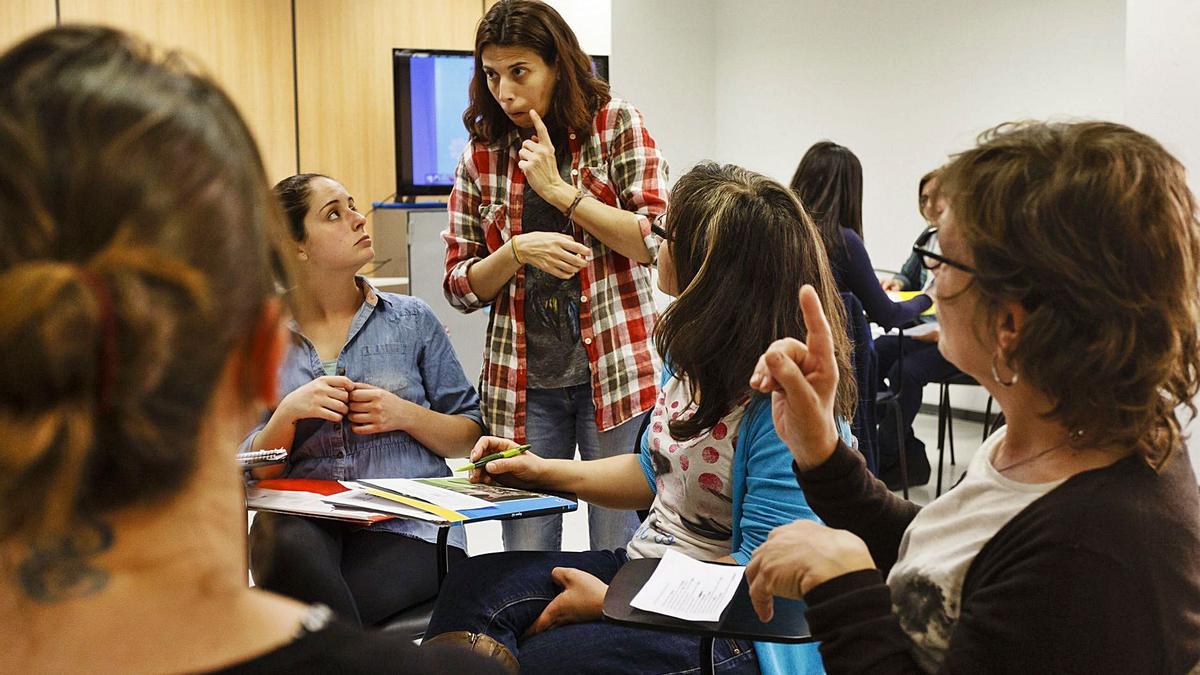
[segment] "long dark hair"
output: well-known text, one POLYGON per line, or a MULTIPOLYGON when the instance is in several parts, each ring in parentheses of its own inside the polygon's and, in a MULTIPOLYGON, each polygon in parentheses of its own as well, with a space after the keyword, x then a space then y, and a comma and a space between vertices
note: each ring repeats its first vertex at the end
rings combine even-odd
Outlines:
POLYGON ((848 420, 853 417, 856 392, 844 315, 827 258, 815 228, 795 196, 779 182, 737 166, 701 163, 680 179, 673 189, 666 222, 679 297, 666 311, 656 328, 655 345, 677 374, 686 376, 698 408, 694 416, 673 420, 669 426, 673 439, 691 438, 720 421, 740 401, 753 394, 747 382, 759 357, 774 340, 786 337, 806 338, 798 291, 805 283, 815 286, 832 327, 840 376, 835 409, 848 420))
POLYGON ((482 65, 482 52, 487 45, 524 47, 534 50, 549 65, 558 67, 558 79, 546 119, 549 126, 584 131, 590 129, 594 115, 610 98, 608 85, 594 73, 590 58, 581 48, 573 31, 557 11, 549 5, 535 0, 503 0, 494 5, 481 20, 477 28, 474 51, 474 72, 469 89, 469 104, 463 115, 463 122, 473 142, 492 143, 516 128, 490 92, 482 65))
POLYGON ((821 141, 810 147, 801 160, 792 178, 790 186, 814 221, 826 248, 830 254, 844 246, 844 238, 840 228, 848 228, 862 238, 862 199, 863 191, 862 168, 860 161, 848 148, 829 141, 821 141))
MULTIPOLYGON (((250 343, 273 287, 268 253, 282 242, 282 216, 270 192, 255 143, 231 101, 211 80, 191 72, 177 56, 158 54, 141 41, 109 28, 74 26, 41 31, 0 55, 0 210, 0 510, 0 542, 16 535, 33 538, 65 531, 81 518, 174 495, 187 483, 197 462, 198 436, 214 390, 232 350, 250 343)), ((238 379, 246 405, 253 399, 255 373, 245 372, 238 379)))

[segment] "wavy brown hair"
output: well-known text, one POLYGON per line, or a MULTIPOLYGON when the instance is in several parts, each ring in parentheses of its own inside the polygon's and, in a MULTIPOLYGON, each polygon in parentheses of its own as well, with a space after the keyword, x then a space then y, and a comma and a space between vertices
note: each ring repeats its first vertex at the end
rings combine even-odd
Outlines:
MULTIPOLYGON (((175 494, 188 479, 197 460, 197 436, 216 384, 233 347, 248 345, 273 285, 269 264, 270 241, 279 241, 282 216, 269 190, 256 145, 228 97, 208 79, 192 72, 177 56, 156 54, 142 42, 107 27, 65 27, 38 33, 0 55, 0 211, 0 502, 0 538, 46 536, 67 530, 77 519, 175 494)), ((241 381, 246 401, 252 400, 252 372, 241 381)))
POLYGON ((1182 444, 1176 409, 1188 405, 1193 417, 1200 370, 1197 331, 1200 324, 1200 289, 1196 271, 1200 260, 1200 237, 1193 196, 1186 185, 1183 166, 1154 139, 1123 125, 1103 122, 1052 124, 1027 122, 1002 125, 984 133, 977 147, 955 157, 942 176, 941 186, 978 273, 966 291, 977 295, 981 336, 993 326, 1006 301, 1018 301, 1029 314, 1016 344, 1007 355, 1013 368, 1055 403, 1048 417, 1081 434, 1078 444, 1131 446, 1157 468, 1182 444))
POLYGON ((676 440, 693 437, 718 423, 740 401, 755 394, 747 383, 758 359, 773 341, 786 337, 807 338, 799 300, 799 289, 810 283, 816 290, 831 324, 839 373, 836 412, 847 420, 853 418, 856 395, 844 312, 818 232, 793 193, 779 182, 740 167, 703 162, 679 179, 673 190, 665 221, 679 295, 656 326, 655 344, 676 374, 686 376, 698 408, 693 416, 671 421, 670 432, 676 440))
POLYGON ((487 45, 528 48, 539 54, 546 64, 557 67, 558 79, 546 119, 549 126, 584 131, 590 130, 595 113, 610 100, 609 86, 595 74, 591 60, 580 46, 572 29, 552 6, 536 0, 502 0, 491 7, 478 24, 474 52, 474 73, 469 86, 469 104, 463 115, 463 122, 473 141, 487 144, 495 142, 517 127, 508 117, 490 92, 482 65, 482 52, 487 45))

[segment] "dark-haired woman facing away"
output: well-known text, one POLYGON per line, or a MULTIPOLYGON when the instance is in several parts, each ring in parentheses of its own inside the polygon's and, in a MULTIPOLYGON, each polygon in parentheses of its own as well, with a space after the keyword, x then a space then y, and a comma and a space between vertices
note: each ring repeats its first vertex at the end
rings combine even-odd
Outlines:
MULTIPOLYGON (((442 324, 424 302, 414 297, 378 291, 356 272, 376 255, 355 200, 341 183, 320 174, 298 174, 282 181, 274 188, 287 217, 295 282, 287 297, 295 320, 289 323, 291 343, 279 373, 282 399, 271 415, 249 434, 241 449, 285 448, 290 451, 282 472, 286 477, 334 480, 450 476, 444 458, 466 455, 481 433, 478 397, 464 374, 442 324)), ((258 586, 306 601, 324 603, 348 619, 369 626, 437 595, 437 526, 416 520, 396 519, 366 528, 330 520, 260 512, 251 529, 251 567, 258 586)), ((449 541, 451 561, 465 556, 466 540, 461 528, 452 528, 449 541)))
POLYGON ((270 261, 273 248, 282 254, 281 220, 250 133, 223 92, 207 78, 190 73, 175 56, 158 56, 137 40, 107 28, 64 27, 36 34, 0 55, 0 240, 0 609, 0 672, 476 672, 491 665, 464 653, 418 651, 402 636, 369 634, 332 618, 329 610, 246 587, 245 510, 240 474, 229 454, 263 405, 274 399, 276 365, 283 348, 270 261))
MULTIPOLYGON (((660 289, 677 298, 658 325, 656 341, 669 364, 640 453, 583 462, 543 459, 534 452, 487 464, 487 474, 474 473, 472 480, 574 492, 590 503, 650 512, 625 549, 578 552, 509 552, 469 558, 458 565, 446 580, 427 633, 430 643, 464 644, 528 673, 605 672, 677 673, 697 668, 698 636, 657 634, 599 621, 606 585, 628 558, 657 558, 672 550, 697 559, 744 563, 773 528, 811 515, 791 476, 790 459, 772 425, 768 399, 752 395, 747 382, 759 352, 780 335, 804 335, 796 289, 811 283, 828 303, 838 299, 817 233, 792 193, 781 184, 738 167, 703 164, 682 177, 674 189, 658 261, 660 289), (744 312, 744 298, 756 296, 755 312, 744 312)), ((719 671, 724 672, 821 673, 814 645, 776 645, 720 640, 715 648, 719 671)), ((853 382, 843 377, 836 414, 844 419, 853 414, 853 382)), ((485 436, 471 453, 473 457, 512 446, 512 441, 485 436)), ((845 332, 837 343, 839 368, 850 368, 845 332)))
POLYGON ((828 255, 839 290, 852 293, 861 303, 868 318, 885 329, 903 326, 916 320, 933 302, 927 295, 920 295, 904 302, 893 302, 883 291, 863 242, 862 210, 863 188, 862 167, 858 158, 846 147, 823 140, 811 146, 800 161, 791 181, 791 187, 816 224, 828 255))
MULTIPOLYGON (((573 458, 576 444, 584 460, 630 453, 643 417, 653 406, 660 363, 651 342, 656 317, 649 278, 657 247, 650 224, 665 208, 666 166, 637 109, 611 95, 565 21, 550 5, 530 0, 504 0, 493 5, 478 25, 474 50, 475 69, 464 119, 471 140, 460 161, 449 207, 444 292, 451 305, 464 313, 491 307, 480 390, 484 420, 492 434, 531 443, 544 457, 573 458)), ((504 522, 504 542, 507 549, 558 549, 561 542, 561 515, 504 522)), ((637 525, 632 512, 596 509, 589 512, 590 543, 595 548, 614 548, 624 543, 637 525)))
MULTIPOLYGON (((942 353, 997 398, 1009 423, 978 449, 962 482, 923 509, 897 497, 868 475, 860 457, 840 443, 832 424, 838 368, 816 330, 805 347, 788 339, 770 347, 751 383, 773 395, 776 425, 795 456, 798 480, 825 526, 803 521, 780 529, 756 552, 747 572, 760 613, 769 615, 770 596, 804 597, 812 631, 830 673, 1197 673, 1200 648, 1200 499, 1177 413, 1187 406, 1193 418, 1200 373, 1200 226, 1182 165, 1152 138, 1119 124, 1089 122, 1074 124, 1027 124, 999 126, 948 165, 941 180, 950 206, 922 242, 925 262, 936 273, 942 353)), ((805 314, 816 320, 821 308, 809 304, 805 314)))

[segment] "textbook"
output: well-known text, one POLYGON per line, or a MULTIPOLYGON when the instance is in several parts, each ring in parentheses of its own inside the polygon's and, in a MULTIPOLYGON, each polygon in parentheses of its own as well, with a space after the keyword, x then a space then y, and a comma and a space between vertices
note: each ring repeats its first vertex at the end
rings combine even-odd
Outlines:
POLYGON ((246 508, 253 510, 314 517, 352 522, 369 525, 396 517, 392 514, 368 508, 364 505, 341 506, 325 502, 326 497, 347 491, 346 487, 336 481, 304 479, 271 479, 249 483, 246 488, 246 508))
POLYGON ((578 504, 571 498, 501 486, 471 483, 465 478, 447 478, 391 479, 361 479, 354 482, 354 486, 374 496, 385 498, 434 514, 447 523, 469 522, 499 518, 515 518, 535 511, 540 515, 576 510, 578 504))
POLYGON ((542 515, 575 510, 578 504, 570 498, 504 487, 471 483, 465 478, 441 478, 407 479, 394 478, 345 481, 282 478, 251 482, 247 484, 246 499, 248 509, 334 519, 369 524, 396 517, 421 520, 440 525, 450 525, 501 518, 514 518, 533 513, 542 515))

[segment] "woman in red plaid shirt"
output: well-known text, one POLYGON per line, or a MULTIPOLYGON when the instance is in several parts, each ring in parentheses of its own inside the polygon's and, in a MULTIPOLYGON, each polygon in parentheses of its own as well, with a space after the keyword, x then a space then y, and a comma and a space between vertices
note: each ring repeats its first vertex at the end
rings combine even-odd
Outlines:
MULTIPOLYGON (((451 305, 466 313, 489 307, 491 312, 479 390, 485 422, 491 434, 531 443, 542 457, 573 457, 576 444, 585 460, 631 452, 643 416, 654 407, 660 362, 651 342, 655 316, 650 272, 659 246, 650 225, 666 206, 666 166, 637 109, 611 96, 564 19, 550 6, 530 0, 509 0, 493 5, 477 27, 474 74, 464 122, 472 138, 461 158, 450 200, 444 292, 451 305)), ((504 539, 507 549, 558 549, 561 542, 561 516, 505 522, 504 539)), ((638 522, 632 513, 593 508, 589 514, 590 545, 595 549, 615 548, 627 542, 638 522)))

